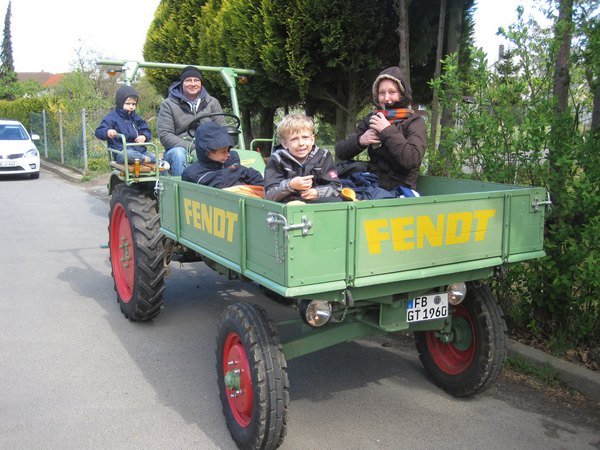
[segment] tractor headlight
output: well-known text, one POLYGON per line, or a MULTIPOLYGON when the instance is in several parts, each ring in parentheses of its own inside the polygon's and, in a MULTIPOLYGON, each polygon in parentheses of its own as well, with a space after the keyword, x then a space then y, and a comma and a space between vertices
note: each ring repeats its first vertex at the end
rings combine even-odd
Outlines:
POLYGON ((320 327, 326 324, 330 319, 332 315, 332 308, 330 303, 325 301, 313 300, 314 301, 303 300, 299 306, 301 317, 307 324, 313 327, 320 327))
POLYGON ((463 282, 458 282, 460 283, 455 283, 448 286, 446 290, 448 294, 448 300, 451 305, 457 305, 461 303, 465 298, 467 290, 466 284, 463 282))

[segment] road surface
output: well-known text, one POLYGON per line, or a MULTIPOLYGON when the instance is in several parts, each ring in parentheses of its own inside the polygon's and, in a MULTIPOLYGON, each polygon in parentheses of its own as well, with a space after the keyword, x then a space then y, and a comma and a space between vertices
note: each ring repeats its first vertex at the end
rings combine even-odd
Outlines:
MULTIPOLYGON (((275 320, 288 317, 295 312, 264 297, 257 285, 224 279, 200 263, 185 264, 171 263, 162 313, 150 323, 132 323, 123 318, 116 303, 107 249, 100 247, 107 242, 108 201, 45 171, 39 180, 0 178, 0 228, 2 255, 0 262, 0 448, 13 449, 49 448, 156 449, 235 449, 226 426, 218 397, 214 353, 216 328, 224 306, 243 300, 264 305, 275 320)), ((456 399, 442 392, 427 379, 409 336, 391 335, 339 345, 289 362, 291 404, 288 432, 281 449, 422 449, 445 448, 468 449, 571 449, 600 448, 600 411, 598 405, 557 391, 535 388, 505 371, 495 386, 474 398, 456 399)))

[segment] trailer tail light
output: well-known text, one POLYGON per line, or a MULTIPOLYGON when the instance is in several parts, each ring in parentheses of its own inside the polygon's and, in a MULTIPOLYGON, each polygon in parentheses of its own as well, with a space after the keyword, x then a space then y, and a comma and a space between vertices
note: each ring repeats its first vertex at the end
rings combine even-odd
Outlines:
POLYGON ((316 328, 325 325, 330 320, 332 313, 332 308, 330 303, 325 301, 315 300, 311 301, 305 300, 299 304, 300 313, 303 320, 309 325, 316 328))
POLYGON ((448 302, 452 305, 457 305, 461 303, 464 299, 466 295, 467 290, 466 285, 463 281, 458 283, 455 283, 448 286, 446 290, 448 294, 448 302))

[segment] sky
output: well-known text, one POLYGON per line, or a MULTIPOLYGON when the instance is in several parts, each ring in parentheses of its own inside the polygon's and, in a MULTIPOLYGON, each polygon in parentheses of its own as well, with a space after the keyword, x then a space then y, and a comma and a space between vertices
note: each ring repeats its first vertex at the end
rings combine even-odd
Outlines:
MULTIPOLYGON (((142 51, 148 29, 160 0, 104 0, 97 2, 82 0, 12 0, 11 31, 15 72, 34 72, 43 71, 53 73, 69 72, 77 58, 76 50, 92 51, 100 57, 106 59, 143 61, 142 51)), ((475 36, 477 46, 482 47, 488 54, 488 62, 496 62, 500 40, 495 34, 500 26, 507 26, 515 21, 517 5, 523 4, 527 12, 534 0, 478 0, 478 7, 474 17, 476 25, 475 36)), ((0 17, 3 23, 9 0, 0 0, 0 17)))

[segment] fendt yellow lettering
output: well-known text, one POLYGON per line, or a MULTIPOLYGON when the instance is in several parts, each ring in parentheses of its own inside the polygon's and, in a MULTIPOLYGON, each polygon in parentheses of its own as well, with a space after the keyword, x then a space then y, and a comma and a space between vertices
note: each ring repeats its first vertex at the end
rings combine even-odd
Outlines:
POLYGON ((225 239, 229 242, 233 241, 235 225, 238 219, 238 214, 223 209, 186 198, 183 201, 186 224, 191 225, 195 228, 221 239, 225 239))
POLYGON ((369 253, 374 254, 382 253, 382 242, 391 240, 393 252, 406 251, 425 247, 426 243, 431 247, 439 247, 445 245, 454 245, 467 243, 471 240, 476 241, 484 241, 489 221, 496 213, 495 209, 481 210, 438 214, 434 221, 432 217, 427 215, 419 216, 407 216, 384 219, 364 220, 364 227, 369 253))

